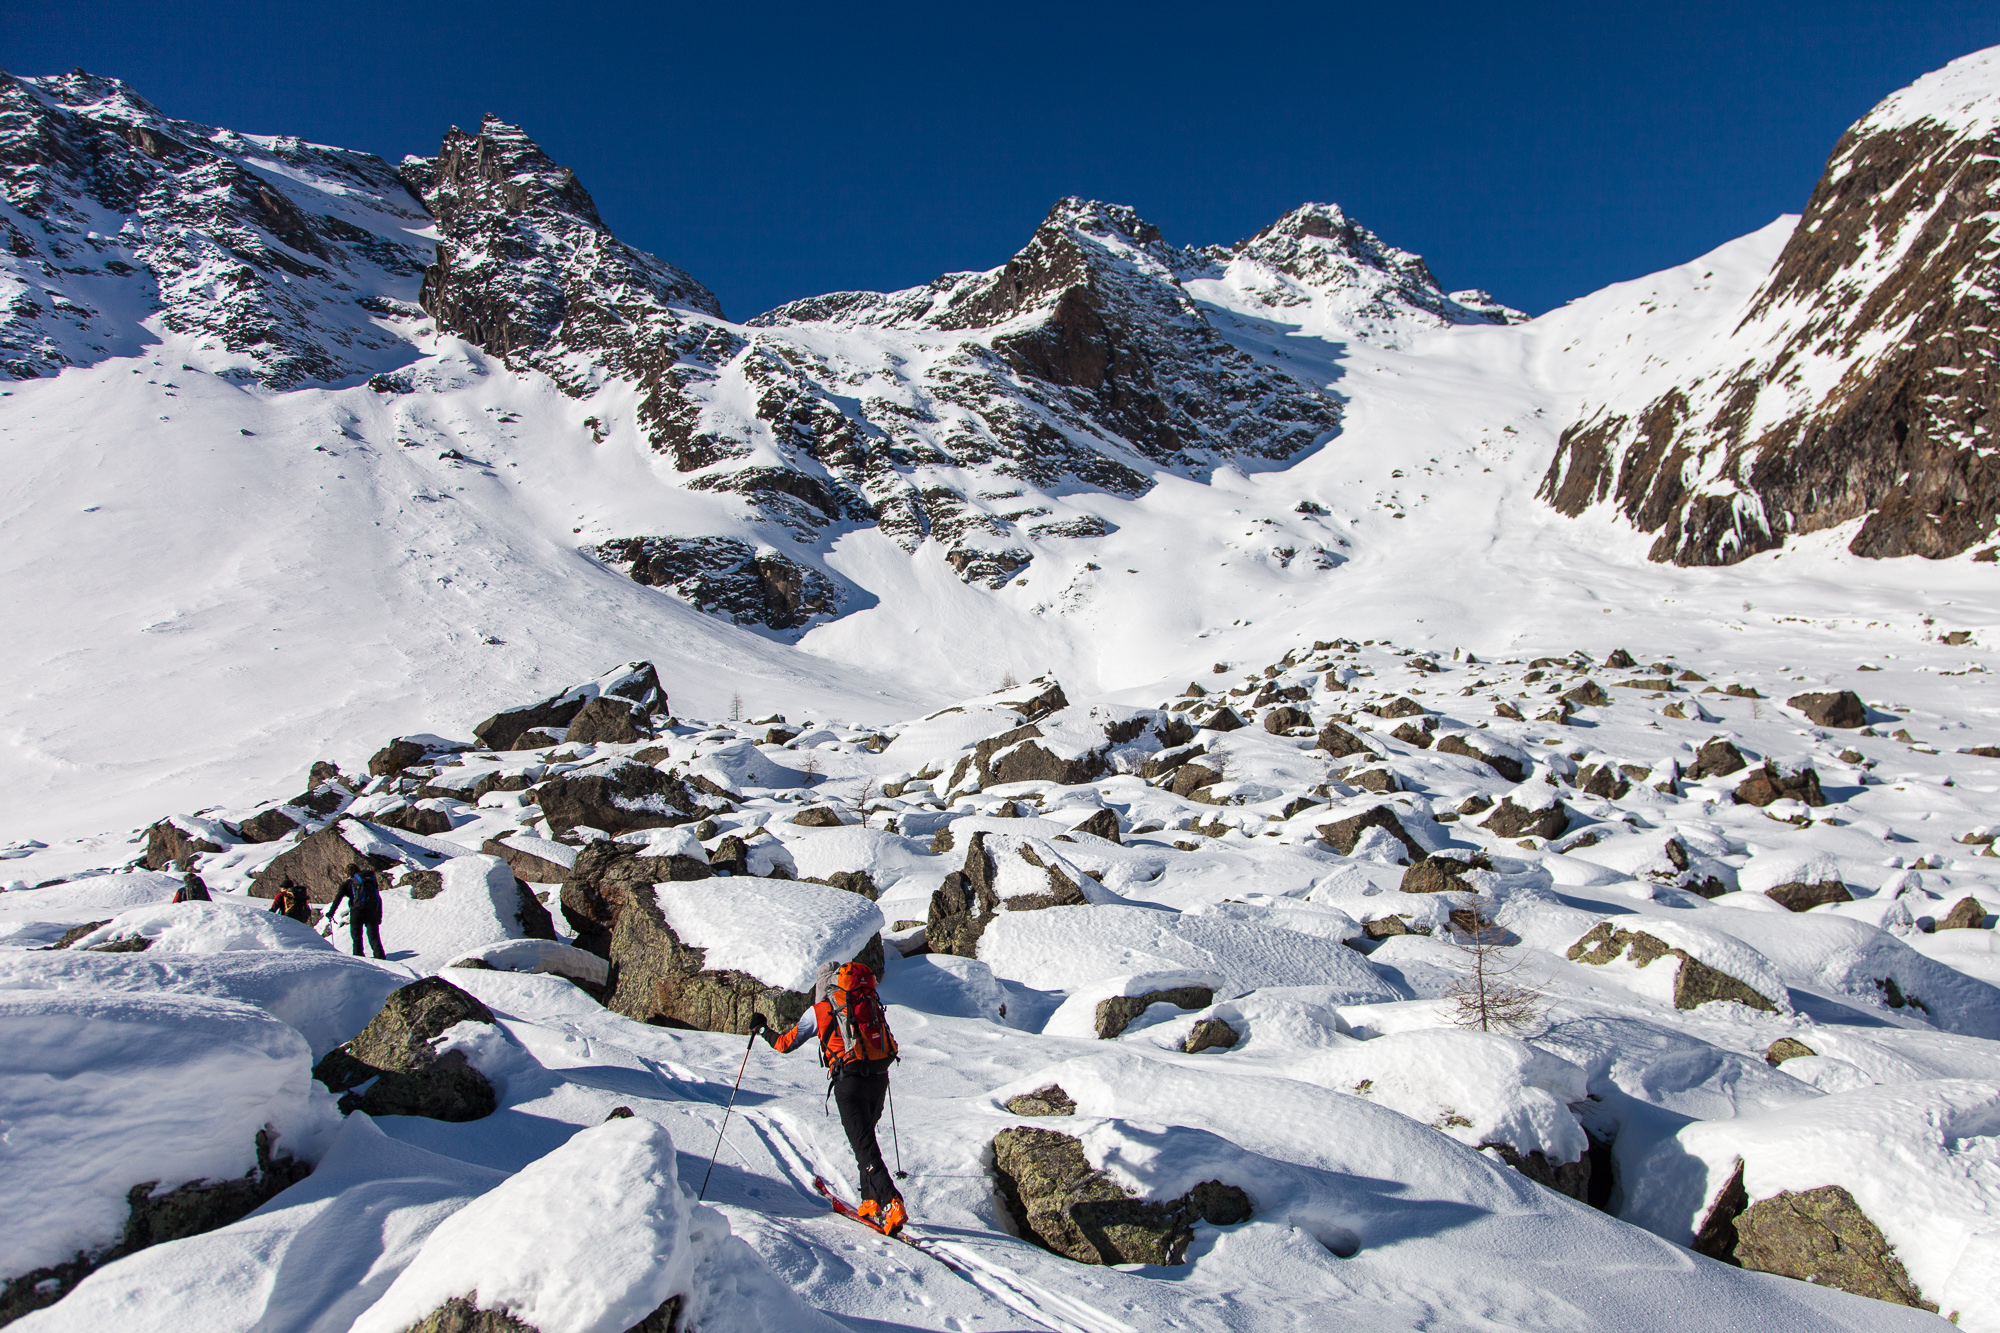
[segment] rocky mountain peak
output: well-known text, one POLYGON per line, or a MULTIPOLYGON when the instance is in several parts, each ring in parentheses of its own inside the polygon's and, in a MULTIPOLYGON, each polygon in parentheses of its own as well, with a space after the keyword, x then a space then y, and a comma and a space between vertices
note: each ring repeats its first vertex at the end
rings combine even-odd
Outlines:
POLYGON ((426 274, 419 301, 443 328, 504 357, 518 360, 536 352, 558 360, 566 353, 598 354, 619 366, 632 366, 641 346, 675 308, 721 317, 721 306, 711 291, 676 266, 617 241, 600 217, 591 196, 571 170, 556 163, 520 128, 488 114, 476 135, 454 127, 445 135, 436 158, 405 158, 401 175, 439 222, 437 259, 426 274))
POLYGON ((1642 531, 1658 533, 1651 558, 1698 565, 1728 564, 1783 544, 1785 537, 1861 520, 1848 548, 1859 556, 1952 556, 1990 538, 2000 517, 2000 467, 1990 447, 2000 350, 1996 265, 2000 258, 2000 48, 1963 58, 1888 98, 1844 134, 1769 276, 1720 338, 1657 373, 1634 376, 1626 394, 1588 407, 1565 433, 1542 486, 1542 496, 1568 515, 1608 502, 1642 531))

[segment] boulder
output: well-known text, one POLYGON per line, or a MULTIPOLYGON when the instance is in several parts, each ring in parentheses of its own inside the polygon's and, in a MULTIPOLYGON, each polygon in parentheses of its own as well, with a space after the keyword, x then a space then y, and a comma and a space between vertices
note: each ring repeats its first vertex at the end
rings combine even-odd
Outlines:
POLYGON ((1106 808, 1097 811, 1072 828, 1070 832, 1089 834, 1116 843, 1121 842, 1121 829, 1116 811, 1106 808))
POLYGON ((1604 799, 1620 799, 1630 793, 1630 779, 1618 767, 1611 764, 1582 765, 1576 776, 1576 787, 1586 794, 1604 799))
MULTIPOLYGON (((810 992, 771 985, 748 973, 732 969, 709 969, 706 950, 684 943, 665 919, 650 881, 625 884, 615 891, 617 899, 609 941, 610 991, 605 1006, 637 1021, 677 1028, 747 1035, 757 1014, 781 1030, 794 1025, 814 1001, 810 992)), ((878 934, 854 957, 881 974, 884 947, 878 934)), ((717 880, 719 892, 732 882, 717 880)))
POLYGON ((835 871, 822 878, 813 878, 810 882, 822 883, 856 895, 872 902, 879 900, 879 888, 868 871, 835 871))
POLYGON ((1370 747, 1352 732, 1335 722, 1329 722, 1321 730, 1316 741, 1317 748, 1337 758, 1357 754, 1371 753, 1370 747))
POLYGON ((373 777, 397 776, 405 769, 424 761, 429 752, 423 744, 401 737, 395 737, 369 759, 368 772, 373 777))
POLYGON ((601 695, 586 703, 571 721, 564 740, 571 743, 609 744, 629 744, 652 738, 655 734, 650 714, 639 703, 609 695, 601 695))
POLYGON ((1020 1094, 1008 1099, 1004 1104, 1009 1112, 1016 1115, 1036 1117, 1071 1116, 1075 1114, 1076 1104, 1060 1085, 1050 1084, 1029 1093, 1020 1094))
POLYGON ((1227 732, 1240 729, 1246 725, 1244 718, 1232 707, 1226 705, 1218 708, 1205 719, 1202 724, 1207 730, 1218 732, 1227 732))
POLYGON ((717 798, 698 796, 679 777, 636 762, 624 761, 605 769, 570 773, 546 780, 533 789, 552 832, 562 834, 580 825, 614 834, 687 823, 702 817, 718 804, 717 798))
POLYGON ((1651 934, 1619 929, 1606 920, 1594 927, 1566 952, 1571 961, 1602 966, 1623 957, 1642 969, 1665 957, 1676 960, 1677 970, 1672 999, 1676 1009, 1691 1009, 1710 1001, 1733 1001, 1765 1012, 1777 1012, 1777 1004, 1738 979, 1694 958, 1683 949, 1672 947, 1651 934))
POLYGON ((1379 794, 1393 793, 1402 789, 1394 774, 1387 768, 1375 767, 1347 777, 1343 780, 1354 788, 1379 794))
POLYGON ((1789 1059, 1814 1056, 1818 1053, 1799 1040, 1789 1037, 1781 1037, 1772 1042, 1765 1053, 1764 1058, 1768 1065, 1777 1066, 1789 1059))
POLYGON ((1890 1303, 1937 1312, 1935 1305, 1925 1300, 1885 1237, 1845 1188, 1834 1184, 1798 1192, 1784 1191, 1753 1204, 1749 1203, 1740 1160, 1690 1245, 1697 1252, 1743 1268, 1807 1281, 1890 1303))
POLYGON ((282 807, 273 807, 262 811, 240 822, 239 832, 245 842, 253 844, 263 844, 276 841, 301 827, 300 823, 285 812, 282 807))
POLYGON ((1351 855, 1362 835, 1368 828, 1381 828, 1403 844, 1415 864, 1424 860, 1428 853, 1420 847, 1404 828, 1391 807, 1377 804, 1362 812, 1320 827, 1316 830, 1319 837, 1343 855, 1351 855))
POLYGON ((1559 801, 1540 809, 1531 809, 1515 804, 1510 797, 1505 797, 1480 826, 1502 837, 1514 839, 1531 836, 1549 839, 1557 838, 1568 829, 1570 820, 1567 808, 1559 801))
POLYGON ((527 839, 518 834, 485 839, 479 848, 483 854, 495 856, 506 862, 517 877, 528 882, 560 885, 567 877, 579 853, 575 849, 537 839, 527 839), (523 845, 514 845, 518 839, 523 845))
POLYGON ((1855 692, 1847 690, 1828 693, 1804 693, 1787 699, 1787 705, 1804 713, 1815 725, 1843 729, 1857 729, 1867 724, 1867 707, 1855 692))
POLYGON ((1605 706, 1611 704, 1611 699, 1607 692, 1593 680, 1586 680, 1581 684, 1559 695, 1562 702, 1573 707, 1596 706, 1605 706))
POLYGON ((1473 759, 1486 765, 1507 781, 1518 783, 1525 779, 1528 771, 1518 758, 1482 749, 1470 743, 1463 734, 1454 732, 1438 738, 1435 743, 1436 752, 1456 755, 1473 759))
POLYGON ((1399 696, 1379 708, 1371 710, 1378 716, 1389 719, 1421 717, 1428 711, 1407 696, 1399 696))
POLYGON ((1417 748, 1429 748, 1431 744, 1430 731, 1413 721, 1404 723, 1393 730, 1390 734, 1397 740, 1417 748))
POLYGON ((1539 1148, 1523 1154, 1511 1145, 1501 1142, 1491 1142, 1479 1145, 1482 1150, 1491 1149, 1510 1167, 1547 1188, 1581 1202, 1589 1202, 1593 1165, 1591 1156, 1588 1152, 1573 1162, 1563 1163, 1552 1162, 1539 1148))
POLYGON ((1222 774, 1219 768, 1207 763, 1186 762, 1177 768, 1168 789, 1177 795, 1191 798, 1193 793, 1221 781, 1222 774))
POLYGON ((342 1114, 361 1109, 371 1115, 414 1115, 449 1121, 468 1121, 490 1115, 498 1106, 494 1090, 483 1074, 469 1064, 460 1049, 437 1053, 436 1040, 449 1029, 463 1022, 493 1024, 493 1015, 480 1001, 443 978, 432 975, 396 990, 358 1036, 327 1054, 314 1069, 314 1077, 341 1096, 342 1114))
POLYGON ((159 820, 146 830, 147 846, 140 863, 148 870, 162 871, 178 866, 185 868, 192 864, 192 859, 196 854, 220 852, 221 846, 178 825, 172 818, 159 820))
POLYGON ((542 730, 562 734, 593 699, 608 696, 627 701, 648 716, 665 707, 666 697, 651 663, 633 663, 611 675, 521 708, 504 711, 484 720, 474 730, 475 739, 483 749, 499 751, 539 747, 550 742, 535 733, 542 730))
POLYGON ((1784 799, 1795 799, 1810 807, 1821 807, 1828 803, 1822 791, 1816 770, 1808 766, 1792 772, 1783 772, 1768 760, 1736 787, 1733 795, 1736 803, 1764 807, 1784 799))
POLYGON ((841 827, 844 823, 837 810, 830 806, 822 805, 807 808, 800 811, 793 816, 790 822, 797 826, 818 828, 841 827))
POLYGON ((1713 737, 1698 750, 1695 762, 1687 770, 1685 776, 1690 782, 1712 777, 1727 776, 1747 768, 1747 761, 1735 745, 1725 737, 1713 737))
POLYGON ((1189 744, 1171 748, 1148 757, 1141 762, 1139 770, 1141 776, 1148 779, 1157 779, 1172 773, 1188 762, 1203 756, 1207 753, 1206 746, 1198 744, 1189 744))
POLYGON ((1448 852, 1431 855, 1406 870, 1398 890, 1404 893, 1479 892, 1467 877, 1473 870, 1490 868, 1490 864, 1483 855, 1474 853, 1461 859, 1457 854, 1448 852))
POLYGON ((1251 1201, 1241 1188, 1216 1181, 1203 1182, 1178 1199, 1163 1203, 1137 1199, 1090 1165, 1080 1139, 1035 1127, 1013 1127, 996 1134, 992 1144, 998 1188, 1019 1234, 1055 1254, 1083 1263, 1172 1265, 1183 1261, 1195 1219, 1231 1226, 1252 1216, 1251 1201))
POLYGON ((1226 1049, 1234 1047, 1241 1039, 1241 1034, 1226 1021, 1216 1018, 1204 1018, 1197 1021, 1182 1047, 1185 1053, 1192 1054, 1211 1049, 1226 1049))
POLYGON ((1775 886, 1765 891, 1767 897, 1794 912, 1804 912, 1821 905, 1852 901, 1852 893, 1842 881, 1835 879, 1812 882, 1792 882, 1775 886))
POLYGON ((1938 920, 1935 929, 1939 930, 1964 928, 1973 929, 1985 928, 1986 912, 1982 903, 1975 898, 1968 896, 1961 899, 1946 916, 1938 920))
POLYGON ((618 914, 629 900, 628 891, 666 882, 710 878, 710 865, 687 855, 647 856, 640 847, 611 841, 594 841, 577 854, 573 865, 562 874, 559 906, 580 947, 608 958, 612 933, 618 914))
POLYGON ((981 832, 973 834, 961 870, 951 872, 932 896, 925 935, 931 951, 976 958, 978 940, 1000 910, 1021 911, 1088 903, 1082 888, 1083 875, 1054 852, 1053 848, 1037 839, 981 832))
MULTIPOLYGON (((317 818, 329 818, 345 808, 354 799, 354 791, 342 782, 335 779, 316 783, 305 793, 291 799, 287 804, 307 812, 317 818)), ((316 771, 322 766, 315 765, 316 771)))
POLYGON ((349 821, 339 820, 302 840, 255 872, 249 893, 258 898, 270 898, 286 879, 304 888, 311 903, 331 903, 340 884, 359 870, 388 871, 399 863, 389 857, 361 852, 342 835, 349 821))
POLYGON ((368 815, 367 821, 420 836, 433 836, 449 832, 453 826, 452 819, 446 811, 435 806, 406 802, 368 815))
POLYGON ((1263 715, 1262 726, 1269 734, 1282 735, 1292 730, 1310 728, 1312 721, 1310 714, 1301 708, 1288 704, 1269 708, 1263 715))
POLYGON ((1604 664, 1607 669, 1628 669, 1636 666, 1636 660, 1625 650, 1621 648, 1613 650, 1606 658, 1604 664))
POLYGON ((1214 1002, 1214 992, 1209 986, 1189 985, 1151 991, 1135 995, 1115 995, 1100 1001, 1095 1008, 1094 1023, 1097 1038, 1104 1040, 1115 1039, 1123 1033, 1131 1022, 1156 1003, 1169 1003, 1185 1010, 1204 1009, 1214 1002))

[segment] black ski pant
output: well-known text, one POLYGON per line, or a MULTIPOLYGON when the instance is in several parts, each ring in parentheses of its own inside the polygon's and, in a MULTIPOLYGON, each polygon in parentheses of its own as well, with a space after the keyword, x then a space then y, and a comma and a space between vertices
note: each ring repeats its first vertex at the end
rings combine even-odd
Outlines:
POLYGON ((364 931, 376 959, 387 959, 379 934, 379 920, 362 920, 350 914, 349 926, 353 956, 363 956, 364 931))
POLYGON ((885 1071, 869 1074, 835 1076, 832 1085, 832 1095, 856 1160, 862 1197, 874 1200, 879 1207, 884 1207, 898 1195, 890 1174, 884 1163, 876 1137, 876 1127, 883 1111, 889 1088, 889 1074, 885 1071))

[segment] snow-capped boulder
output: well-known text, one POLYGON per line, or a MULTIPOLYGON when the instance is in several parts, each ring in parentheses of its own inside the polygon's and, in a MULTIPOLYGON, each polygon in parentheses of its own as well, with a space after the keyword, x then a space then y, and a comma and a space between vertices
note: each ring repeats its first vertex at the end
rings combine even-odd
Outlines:
POLYGON ((1224 1227, 1246 1221, 1253 1215, 1253 1202, 1240 1187, 1213 1180, 1199 1183, 1179 1198, 1155 1202, 1137 1197, 1090 1163, 1083 1141, 1072 1135, 1035 1127, 1015 1127, 1001 1131, 992 1142, 995 1176, 1002 1199, 1020 1235, 1052 1252, 1084 1264, 1181 1264, 1196 1220, 1224 1227))
POLYGON ((436 891, 420 898, 414 889, 397 888, 384 891, 381 931, 385 945, 420 972, 431 972, 476 949, 506 941, 527 939, 554 940, 555 933, 549 911, 500 858, 468 853, 441 861, 433 873, 438 881, 436 891))
POLYGON ((395 990, 362 1032, 320 1060, 312 1075, 340 1097, 341 1112, 364 1111, 372 1115, 414 1115, 449 1121, 479 1120, 496 1109, 497 1097, 489 1080, 451 1040, 452 1030, 462 1024, 493 1025, 493 1015, 480 1001, 443 978, 432 975, 395 990))
POLYGON ((662 846, 660 855, 653 855, 650 846, 614 840, 595 840, 575 854, 573 862, 562 878, 560 906, 579 946, 609 958, 610 939, 618 917, 632 901, 632 894, 657 883, 709 878, 711 865, 689 833, 684 841, 662 846))
POLYGON ((1388 805, 1376 804, 1317 828, 1318 836, 1343 855, 1356 855, 1364 838, 1370 830, 1379 830, 1395 840, 1412 863, 1421 862, 1429 853, 1412 837, 1399 818, 1396 809, 1388 805))
POLYGON ((1808 764, 1782 768, 1768 758, 1760 769, 1755 770, 1736 787, 1733 797, 1737 803, 1763 807, 1782 800, 1796 800, 1811 808, 1827 805, 1816 770, 1808 764))
POLYGON ((1599 966, 1616 964, 1644 975, 1647 990, 1682 1010, 1715 1001, 1732 1001, 1761 1011, 1778 1012, 1785 1001, 1785 989, 1774 968, 1745 946, 1679 922, 1647 920, 1648 930, 1622 930, 1609 921, 1600 922, 1568 949, 1569 960, 1599 966), (1697 952, 1723 963, 1722 967, 1697 956, 1697 952), (1742 979, 1736 972, 1749 972, 1755 983, 1742 979), (1660 935, 1672 936, 1678 943, 1669 945, 1660 935), (1696 952, 1683 946, 1693 942, 1696 952), (1654 967, 1665 959, 1666 967, 1654 967))
POLYGON ((585 987, 601 991, 608 984, 609 964, 600 956, 556 940, 522 939, 484 946, 456 960, 451 966, 455 968, 476 968, 563 976, 585 987))
POLYGON ((1547 840, 1559 837, 1569 828, 1570 816, 1567 807, 1553 795, 1553 789, 1545 789, 1546 795, 1533 791, 1531 787, 1522 787, 1504 797, 1482 823, 1481 827, 1503 838, 1517 839, 1531 836, 1547 840), (1515 795, 1523 796, 1522 803, 1515 803, 1515 795))
POLYGON ((332 901, 340 885, 359 870, 389 871, 399 863, 389 849, 355 820, 338 820, 292 846, 253 872, 252 895, 269 899, 286 880, 304 889, 311 902, 324 904, 332 901))
POLYGON ((157 905, 123 912, 90 933, 71 941, 71 949, 91 950, 122 941, 143 940, 146 948, 163 954, 285 949, 326 950, 332 947, 310 927, 284 915, 234 900, 157 905))
POLYGON ((1386 1034, 1366 1041, 1346 1039, 1302 1057, 1296 1076, 1391 1108, 1475 1148, 1494 1148, 1509 1165, 1573 1198, 1586 1199, 1590 1177, 1589 1142, 1570 1106, 1585 1101, 1588 1091, 1584 1069, 1521 1040, 1500 1034, 1448 1028, 1386 1034))
POLYGON ((146 830, 147 846, 140 863, 145 869, 163 871, 177 866, 186 868, 197 854, 217 852, 234 840, 219 822, 184 816, 172 816, 155 823, 146 830))
MULTIPOLYGON (((614 670, 601 677, 535 703, 497 713, 474 727, 474 737, 482 748, 493 751, 542 748, 561 740, 570 725, 591 701, 605 696, 629 705, 628 714, 647 719, 666 707, 666 697, 651 662, 635 662, 614 670)), ((616 720, 606 713, 606 721, 616 720)))
POLYGON ((574 866, 579 854, 579 848, 519 832, 509 832, 486 840, 480 845, 481 852, 504 860, 519 878, 528 883, 561 884, 574 866))
POLYGON ((972 835, 962 868, 949 874, 931 898, 926 934, 931 950, 976 958, 980 937, 997 914, 1076 905, 1113 898, 1050 843, 1038 838, 981 832, 972 835))
POLYGON ((2000 1261, 2000 1237, 1991 1226, 1992 1130, 2000 1121, 2000 1084, 1990 1080, 1934 1080, 1861 1088, 1758 1114, 1689 1123, 1624 1173, 1628 1198, 1622 1215, 1650 1230, 1741 1264, 1953 1315, 1962 1328, 2000 1330, 2000 1297, 1990 1281, 2000 1261))
POLYGON ((1119 1036, 1153 1004, 1166 1004, 1187 1011, 1204 1009, 1214 1002, 1217 988, 1226 984, 1214 973, 1186 969, 1140 973, 1098 981, 1076 989, 1042 1027, 1045 1035, 1110 1040, 1119 1036))
POLYGON ((67 988, 0 991, 0 1120, 8 1128, 0 1146, 0 1207, 9 1221, 0 1231, 0 1306, 13 1318, 61 1296, 92 1267, 119 1253, 233 1221, 303 1173, 290 1168, 274 1171, 275 1156, 314 1158, 331 1116, 310 1078, 308 1045, 295 1029, 246 1003, 193 995, 119 994, 67 988))
POLYGON ((609 942, 613 990, 606 1004, 613 1010, 639 1020, 720 1032, 748 1033, 753 1016, 761 1014, 776 1027, 792 1026, 811 1003, 813 980, 820 963, 859 960, 882 972, 882 913, 864 897, 811 882, 734 877, 631 887, 616 915, 609 942))
POLYGON ((696 1246, 726 1238, 728 1225, 711 1212, 699 1230, 689 1225, 699 1207, 680 1192, 673 1141, 663 1125, 629 1116, 583 1130, 443 1221, 382 1295, 353 1325, 354 1333, 403 1333, 413 1329, 488 1333, 666 1333, 697 1327, 701 1312, 687 1308, 695 1287, 696 1246))
POLYGON ((712 811, 731 809, 730 802, 695 789, 676 775, 631 760, 616 759, 544 780, 532 789, 551 831, 559 835, 579 826, 616 834, 694 822, 712 811))

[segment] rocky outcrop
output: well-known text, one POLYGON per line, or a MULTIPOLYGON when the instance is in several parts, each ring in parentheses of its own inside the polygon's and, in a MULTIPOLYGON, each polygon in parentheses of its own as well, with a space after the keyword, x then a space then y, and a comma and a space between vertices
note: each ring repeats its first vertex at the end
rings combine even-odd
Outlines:
POLYGON ((523 707, 502 711, 480 722, 473 733, 481 748, 494 751, 541 748, 562 740, 569 726, 591 700, 606 696, 631 704, 639 717, 648 719, 665 708, 667 699, 651 662, 635 662, 593 681, 523 707))
POLYGON ((1765 891, 1767 897, 1794 912, 1804 912, 1821 905, 1852 901, 1853 895, 1844 882, 1837 879, 1814 881, 1795 881, 1775 886, 1765 891))
POLYGON ((931 951, 976 958, 979 938, 999 911, 1021 911, 1086 904, 1078 873, 1036 840, 981 833, 973 834, 962 868, 949 874, 932 896, 925 935, 931 951))
MULTIPOLYGON (((272 807, 243 820, 238 827, 244 841, 253 844, 261 844, 276 841, 300 828, 301 824, 281 807, 272 807)), ((442 827, 449 828, 448 818, 442 827)))
POLYGON ((493 1024, 493 1015, 479 1000, 442 978, 433 975, 394 991, 360 1035, 325 1055, 314 1069, 314 1077, 341 1096, 341 1112, 364 1111, 371 1115, 414 1115, 448 1121, 467 1121, 490 1115, 498 1106, 494 1090, 483 1074, 469 1064, 461 1050, 436 1051, 436 1042, 448 1029, 465 1022, 493 1024))
POLYGON ((1749 765, 1734 743, 1724 737, 1713 737, 1697 751, 1696 761, 1686 770, 1685 777, 1692 782, 1711 777, 1727 776, 1741 771, 1749 765))
POLYGON ((1486 765, 1507 781, 1518 783, 1526 778, 1526 767, 1514 756, 1475 746, 1461 733, 1447 733, 1436 740, 1435 749, 1439 752, 1470 758, 1486 765))
POLYGON ((1081 1263, 1173 1265, 1182 1262, 1196 1219, 1227 1227, 1249 1219, 1253 1211, 1250 1199, 1241 1188, 1212 1180, 1196 1186, 1185 1196, 1168 1202, 1143 1201, 1130 1195, 1103 1173, 1091 1167, 1079 1139, 1043 1128, 1017 1127, 1000 1131, 992 1143, 996 1178, 1003 1200, 1019 1234, 1055 1254, 1081 1263))
POLYGON ((2000 346, 2000 298, 1985 279, 2000 220, 2000 112, 1990 91, 1990 51, 1954 63, 1885 100, 1843 136, 1772 271, 1746 304, 1719 320, 1720 334, 1664 375, 1637 378, 1644 388, 1589 408, 1564 432, 1540 494, 1566 515, 1608 505, 1641 531, 1657 533, 1651 558, 1686 565, 1725 565, 1783 544, 1787 537, 1861 520, 1848 549, 1865 557, 1952 556, 1990 537, 2000 510, 2000 465, 1989 443, 2000 346))
POLYGON ((1937 920, 1935 930, 1956 929, 1985 929, 1987 913, 1982 903, 1974 897, 1967 896, 1958 901, 1947 915, 1937 920))
POLYGON ((1446 892, 1478 893, 1477 887, 1468 877, 1472 871, 1491 868, 1484 855, 1446 852, 1432 855, 1406 870, 1399 886, 1399 892, 1419 894, 1446 892))
POLYGON ((1799 1192, 1785 1191, 1751 1204, 1743 1182, 1743 1164, 1739 1161, 1692 1241, 1691 1248, 1710 1257, 1748 1269, 1820 1284, 1882 1301, 1936 1312, 1936 1306, 1925 1300, 1885 1237, 1845 1188, 1833 1184, 1799 1192))
POLYGON ((1509 1166, 1545 1187, 1581 1202, 1590 1202, 1593 1161, 1588 1153, 1574 1161, 1565 1163, 1552 1162, 1541 1150, 1535 1149, 1523 1154, 1510 1144, 1495 1142, 1480 1145, 1482 1149, 1492 1149, 1509 1166))
MULTIPOLYGON (((287 879, 306 890, 307 896, 314 903, 330 903, 343 881, 361 870, 388 871, 399 863, 388 856, 360 852, 343 834, 351 821, 341 819, 300 841, 254 873, 250 893, 255 897, 270 898, 287 879)), ((362 841, 371 841, 365 831, 360 833, 362 841)))
POLYGON ((1733 1001, 1761 1011, 1777 1012, 1777 1004, 1739 980, 1695 958, 1684 949, 1670 946, 1651 934, 1620 929, 1607 922, 1600 922, 1566 952, 1571 961, 1601 966, 1622 958, 1643 969, 1664 958, 1671 958, 1676 969, 1672 1000, 1677 1009, 1690 1009, 1712 1001, 1733 1001))
POLYGON ((801 630, 821 618, 838 616, 852 589, 826 572, 767 547, 759 548, 735 539, 715 536, 679 537, 656 536, 619 539, 591 548, 598 560, 623 569, 634 582, 663 589, 704 611, 737 624, 754 624, 777 630, 801 630))

